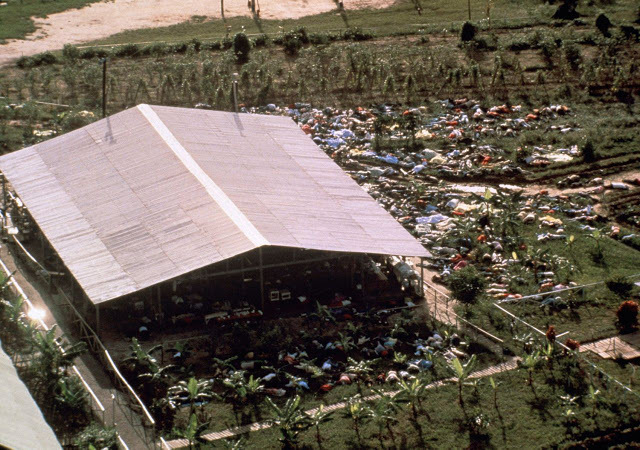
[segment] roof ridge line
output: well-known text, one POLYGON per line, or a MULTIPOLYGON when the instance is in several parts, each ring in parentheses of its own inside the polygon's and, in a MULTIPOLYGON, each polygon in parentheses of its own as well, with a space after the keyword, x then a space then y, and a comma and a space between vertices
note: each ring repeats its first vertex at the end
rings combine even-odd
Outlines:
POLYGON ((247 238, 257 247, 270 244, 267 240, 244 214, 223 191, 204 171, 189 153, 179 142, 173 134, 167 127, 150 105, 144 104, 139 104, 137 108, 178 158, 189 172, 196 178, 215 202, 234 223, 247 238))

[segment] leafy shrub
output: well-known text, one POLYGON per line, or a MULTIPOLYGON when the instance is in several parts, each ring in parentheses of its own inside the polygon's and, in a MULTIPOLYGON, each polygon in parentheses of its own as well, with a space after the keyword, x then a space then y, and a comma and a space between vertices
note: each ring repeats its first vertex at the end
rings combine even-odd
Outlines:
POLYGON ((616 325, 620 330, 622 332, 628 332, 634 330, 638 325, 638 303, 634 301, 624 301, 619 307, 616 313, 617 319, 616 325))
POLYGON ((56 56, 52 53, 48 51, 36 55, 34 56, 35 66, 54 64, 58 62, 58 60, 56 56))
POLYGON ((169 48, 166 44, 161 42, 157 42, 145 47, 141 51, 142 54, 150 56, 161 56, 165 55, 169 52, 169 48))
POLYGON ((16 61, 16 65, 21 68, 26 68, 35 67, 43 65, 47 65, 54 64, 58 62, 58 60, 54 54, 48 51, 41 53, 37 54, 30 57, 26 56, 21 57, 16 61))
POLYGON ((183 42, 184 43, 177 43, 169 46, 169 50, 171 53, 182 54, 186 52, 188 48, 188 44, 183 42))
POLYGON ((466 21, 463 25, 461 31, 460 37, 462 42, 467 42, 472 41, 475 37, 477 31, 476 27, 472 24, 470 22, 466 21))
POLYGON ((236 62, 240 64, 245 64, 249 59, 249 53, 251 48, 251 44, 245 33, 238 33, 234 36, 233 43, 233 50, 236 58, 236 62))
POLYGON ((16 62, 16 66, 20 68, 29 68, 34 66, 34 62, 32 57, 26 56, 21 56, 16 62))
POLYGON ((195 52, 199 52, 200 51, 202 47, 202 43, 199 39, 195 38, 194 38, 188 43, 191 44, 195 52))
POLYGON ((104 449, 117 449, 117 437, 115 428, 109 427, 110 428, 105 428, 96 423, 90 425, 86 428, 75 438, 74 443, 77 447, 87 449, 87 448, 104 449))
POLYGON ((374 37, 372 33, 363 31, 358 27, 354 27, 356 28, 351 28, 346 30, 343 34, 343 40, 362 41, 369 40, 374 37))
POLYGON ((119 47, 115 50, 115 56, 120 57, 132 57, 138 54, 140 49, 137 44, 130 43, 123 46, 119 47))
POLYGON ((300 38, 294 33, 286 33, 283 40, 284 52, 288 55, 293 56, 297 55, 303 44, 300 38))
POLYGON ((313 33, 309 35, 309 39, 312 44, 317 45, 324 45, 329 43, 330 41, 330 37, 328 34, 324 33, 313 33))
POLYGON ((61 114, 61 125, 64 131, 72 131, 87 125, 93 122, 95 118, 94 114, 90 112, 84 111, 78 112, 66 112, 61 114))
POLYGON ((223 49, 226 50, 232 48, 233 44, 233 40, 229 38, 224 38, 221 43, 223 49))
POLYGON ((270 42, 270 38, 265 34, 260 35, 254 39, 253 44, 256 47, 263 47, 267 46, 270 42))
POLYGON ((565 43, 564 48, 565 56, 569 64, 573 70, 577 70, 582 60, 582 56, 579 48, 577 45, 570 43, 565 43))
POLYGON ((580 15, 576 10, 578 0, 563 0, 562 4, 560 4, 558 8, 552 17, 553 19, 564 20, 573 20, 579 17, 580 15))
POLYGON ((110 56, 110 52, 108 49, 98 48, 89 48, 81 51, 80 54, 80 58, 83 59, 104 58, 110 56))
POLYGON ((308 44, 311 42, 310 41, 306 28, 302 27, 300 27, 293 31, 298 37, 302 43, 303 44, 308 44))
POLYGON ((80 50, 76 47, 72 45, 68 44, 65 44, 63 48, 62 53, 63 58, 67 59, 68 60, 73 61, 79 58, 80 56, 80 50))
POLYGON ((453 272, 449 278, 449 287, 454 298, 467 305, 475 304, 478 300, 484 289, 485 285, 485 281, 481 274, 472 266, 468 266, 453 272))
POLYGON ((215 41, 205 44, 204 48, 208 50, 216 51, 217 50, 221 50, 222 48, 222 42, 220 41, 215 41))

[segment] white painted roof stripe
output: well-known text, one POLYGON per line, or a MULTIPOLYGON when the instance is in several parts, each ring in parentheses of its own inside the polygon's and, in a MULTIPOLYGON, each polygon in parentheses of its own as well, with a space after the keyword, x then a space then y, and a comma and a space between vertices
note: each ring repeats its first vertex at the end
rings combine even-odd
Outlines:
POLYGON ((146 104, 140 104, 137 107, 191 174, 192 173, 212 198, 234 223, 256 247, 270 244, 266 239, 222 190, 204 171, 179 142, 173 134, 166 126, 152 108, 146 104))

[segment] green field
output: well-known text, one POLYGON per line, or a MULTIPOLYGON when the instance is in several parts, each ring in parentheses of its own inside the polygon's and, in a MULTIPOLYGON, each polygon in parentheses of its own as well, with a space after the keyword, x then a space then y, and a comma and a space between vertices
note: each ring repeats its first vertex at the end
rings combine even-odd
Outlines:
POLYGON ((9 39, 21 39, 31 33, 35 32, 36 28, 32 18, 35 17, 41 17, 71 9, 81 8, 89 4, 100 0, 55 0, 51 1, 45 0, 8 0, 6 6, 0 7, 0 44, 9 39))

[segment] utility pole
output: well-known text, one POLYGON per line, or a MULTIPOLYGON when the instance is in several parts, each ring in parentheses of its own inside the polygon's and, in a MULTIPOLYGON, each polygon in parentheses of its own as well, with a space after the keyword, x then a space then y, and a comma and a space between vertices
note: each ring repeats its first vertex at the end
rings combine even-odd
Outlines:
POLYGON ((106 84, 107 62, 107 58, 103 58, 99 61, 102 63, 103 67, 102 89, 102 117, 105 118, 106 116, 106 84))
POLYGON ((239 73, 234 73, 232 74, 233 86, 233 93, 234 109, 235 113, 238 113, 237 89, 238 83, 239 73))
POLYGON ((471 19, 471 0, 468 0, 468 20, 470 23, 471 19))

